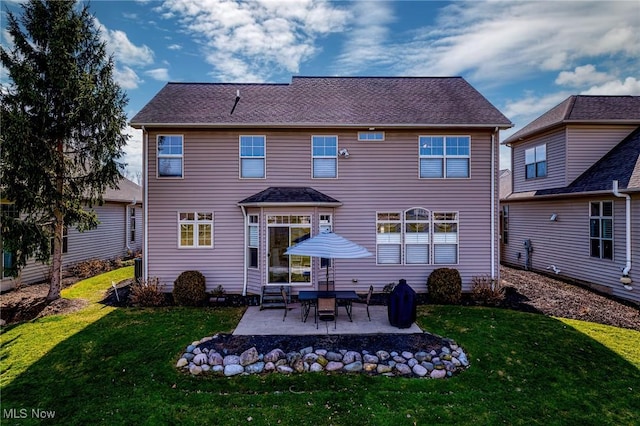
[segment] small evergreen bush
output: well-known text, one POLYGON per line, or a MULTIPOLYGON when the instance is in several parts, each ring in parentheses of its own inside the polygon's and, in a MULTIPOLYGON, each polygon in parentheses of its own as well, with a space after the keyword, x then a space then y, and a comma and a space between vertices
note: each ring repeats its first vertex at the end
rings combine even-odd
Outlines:
POLYGON ((174 287, 172 292, 175 303, 182 306, 201 306, 205 301, 207 297, 205 279, 204 275, 198 271, 185 271, 178 276, 174 283, 174 287))
POLYGON ((432 271, 427 280, 428 296, 430 302, 436 304, 459 304, 461 299, 462 287, 462 280, 458 270, 450 268, 439 268, 432 271))
POLYGON ((146 307, 158 307, 165 304, 166 298, 158 281, 158 278, 152 278, 147 281, 141 280, 132 284, 131 286, 129 298, 130 303, 135 306, 146 307))

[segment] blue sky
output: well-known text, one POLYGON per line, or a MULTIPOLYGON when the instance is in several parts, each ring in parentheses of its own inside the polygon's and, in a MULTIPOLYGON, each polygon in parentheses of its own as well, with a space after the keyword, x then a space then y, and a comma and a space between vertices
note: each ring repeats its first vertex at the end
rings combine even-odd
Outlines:
MULTIPOLYGON (((516 127, 501 134, 502 139, 573 94, 640 95, 640 2, 524 1, 393 1, 266 0, 245 2, 230 0, 105 1, 93 0, 89 6, 116 65, 116 79, 129 96, 127 114, 131 118, 169 81, 228 82, 290 82, 292 75, 335 76, 463 76, 511 120, 516 127)), ((129 128, 132 138, 126 151, 129 175, 134 177, 141 167, 141 133, 129 128)), ((19 1, 4 1, 2 13, 2 46, 12 46, 7 36, 5 9, 20 13, 19 1)), ((508 148, 501 148, 501 168, 510 167, 508 148)), ((6 83, 6 72, 2 68, 1 82, 6 83)))

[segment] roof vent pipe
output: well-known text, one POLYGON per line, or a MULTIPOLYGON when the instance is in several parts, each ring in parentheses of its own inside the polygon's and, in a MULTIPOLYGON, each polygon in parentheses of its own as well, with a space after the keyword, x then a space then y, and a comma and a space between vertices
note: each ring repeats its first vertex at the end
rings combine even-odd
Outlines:
POLYGON ((617 197, 626 199, 626 261, 626 265, 622 272, 623 277, 627 277, 631 269, 631 258, 632 260, 631 251, 631 196, 628 194, 620 194, 619 189, 618 181, 614 179, 613 184, 613 188, 612 193, 617 197))
POLYGON ((238 89, 236 93, 236 96, 234 104, 230 113, 230 115, 232 115, 240 99, 240 90, 238 89))

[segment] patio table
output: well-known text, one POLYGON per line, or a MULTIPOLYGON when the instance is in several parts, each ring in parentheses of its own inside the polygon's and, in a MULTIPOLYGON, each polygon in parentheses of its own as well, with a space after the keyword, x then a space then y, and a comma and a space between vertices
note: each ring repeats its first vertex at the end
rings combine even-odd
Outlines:
POLYGON ((316 291, 307 290, 303 291, 300 291, 298 295, 298 299, 301 303, 302 308, 301 311, 301 318, 303 322, 306 322, 309 312, 313 302, 317 303, 317 298, 331 298, 335 297, 337 301, 344 302, 339 306, 345 306, 350 321, 352 321, 352 301, 360 299, 356 292, 351 290, 331 291, 316 291))

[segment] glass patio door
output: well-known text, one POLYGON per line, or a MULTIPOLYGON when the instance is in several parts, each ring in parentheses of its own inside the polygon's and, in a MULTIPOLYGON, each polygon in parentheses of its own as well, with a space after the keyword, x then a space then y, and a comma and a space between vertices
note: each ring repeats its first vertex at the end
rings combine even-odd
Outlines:
POLYGON ((268 226, 268 284, 276 284, 311 283, 311 256, 306 256, 293 255, 291 256, 285 255, 287 248, 310 237, 311 233, 310 216, 280 216, 269 216, 267 220, 268 226))

